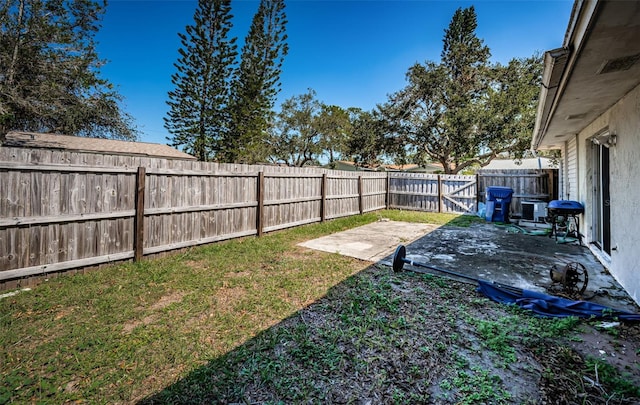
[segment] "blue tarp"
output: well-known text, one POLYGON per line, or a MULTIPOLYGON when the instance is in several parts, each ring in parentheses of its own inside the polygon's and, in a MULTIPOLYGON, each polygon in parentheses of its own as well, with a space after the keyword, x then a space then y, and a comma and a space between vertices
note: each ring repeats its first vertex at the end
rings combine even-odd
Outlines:
POLYGON ((611 308, 601 305, 583 301, 574 301, 567 299, 543 294, 535 291, 521 290, 521 294, 514 293, 513 289, 509 290, 502 288, 488 281, 479 280, 477 290, 495 302, 507 304, 514 304, 524 309, 531 310, 536 314, 545 317, 568 317, 572 316, 582 318, 616 319, 624 321, 640 321, 640 314, 636 314, 611 308))

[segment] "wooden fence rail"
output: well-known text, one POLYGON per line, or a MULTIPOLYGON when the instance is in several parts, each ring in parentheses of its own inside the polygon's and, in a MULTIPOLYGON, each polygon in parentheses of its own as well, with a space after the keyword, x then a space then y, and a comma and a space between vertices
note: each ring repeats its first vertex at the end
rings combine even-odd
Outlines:
POLYGON ((485 196, 486 188, 492 186, 510 187, 514 190, 510 207, 510 211, 516 215, 522 215, 522 201, 549 201, 557 198, 557 191, 554 193, 554 175, 557 176, 557 170, 551 169, 519 169, 506 171, 496 170, 482 170, 478 175, 478 191, 480 200, 484 202, 485 196))
MULTIPOLYGON (((388 208, 458 213, 475 213, 485 186, 517 184, 494 184, 502 174, 496 173, 493 177, 461 176, 407 173, 345 172, 313 168, 286 168, 167 160, 141 157, 99 155, 45 150, 40 151, 17 148, 0 148, 0 287, 10 288, 13 280, 130 259, 139 260, 148 255, 239 237, 257 235, 285 228, 388 208)), ((538 180, 538 175, 524 173, 519 182, 538 184, 535 193, 545 193, 547 183, 538 180)))
POLYGON ((56 164, 26 164, 19 162, 0 162, 0 281, 27 277, 128 259, 140 260, 143 256, 242 236, 257 235, 284 228, 386 208, 386 173, 333 172, 324 170, 291 172, 242 171, 177 169, 162 167, 116 167, 56 164))
POLYGON ((477 181, 476 176, 462 175, 451 175, 408 173, 390 173, 388 189, 389 199, 389 208, 395 208, 446 213, 475 213, 477 209, 477 181))

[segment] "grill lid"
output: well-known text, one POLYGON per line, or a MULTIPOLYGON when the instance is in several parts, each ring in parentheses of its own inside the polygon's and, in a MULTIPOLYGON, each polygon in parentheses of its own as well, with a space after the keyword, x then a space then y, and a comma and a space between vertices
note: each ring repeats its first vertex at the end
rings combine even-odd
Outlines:
POLYGON ((547 208, 549 213, 554 214, 568 214, 570 215, 581 214, 584 212, 584 208, 582 204, 578 201, 566 200, 553 200, 549 202, 547 208))

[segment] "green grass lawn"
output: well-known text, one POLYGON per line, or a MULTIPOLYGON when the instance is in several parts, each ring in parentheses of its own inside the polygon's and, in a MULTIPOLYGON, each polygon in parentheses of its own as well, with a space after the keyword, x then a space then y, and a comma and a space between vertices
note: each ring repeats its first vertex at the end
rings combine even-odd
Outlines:
POLYGON ((220 356, 326 294, 328 289, 367 267, 369 263, 333 254, 326 254, 296 247, 299 242, 376 221, 381 215, 391 219, 443 223, 456 220, 456 216, 384 211, 281 231, 263 237, 229 241, 190 250, 159 259, 111 266, 88 274, 55 278, 27 292, 0 300, 0 378, 0 403, 42 401, 54 403, 83 399, 92 402, 124 402, 153 393, 199 366, 220 356))
POLYGON ((547 329, 563 333, 575 327, 575 323, 537 323, 524 331, 521 315, 504 312, 501 318, 512 328, 507 335, 491 333, 497 324, 475 317, 458 324, 456 318, 476 308, 500 308, 474 296, 472 287, 435 278, 372 268, 368 262, 298 247, 297 243, 387 218, 395 220, 466 226, 481 219, 473 217, 400 211, 382 211, 280 231, 257 238, 244 238, 191 249, 159 259, 116 265, 82 275, 60 276, 20 294, 0 300, 0 403, 47 403, 80 402, 95 403, 174 402, 238 402, 252 396, 263 402, 333 402, 342 398, 348 402, 380 388, 381 384, 395 382, 383 391, 390 402, 409 403, 427 400, 427 384, 439 384, 444 399, 453 391, 457 402, 481 394, 484 402, 505 403, 509 398, 500 377, 478 368, 454 350, 462 335, 458 328, 472 331, 479 341, 470 340, 463 344, 496 352, 495 362, 506 366, 519 353, 510 347, 517 342, 527 342, 547 329), (424 365, 433 352, 460 366, 443 373, 440 381, 431 381, 440 364, 424 365), (354 387, 356 393, 326 394, 331 381, 354 387), (446 309, 440 301, 430 300, 435 293, 442 300, 452 296, 456 305, 446 309), (426 322, 427 314, 436 311, 443 316, 438 322, 426 322), (409 357, 422 353, 421 359, 412 366, 409 357), (360 381, 370 381, 366 387, 357 388, 360 381), (448 331, 444 339, 436 339, 442 331, 448 331), (403 296, 414 296, 414 301, 403 301, 403 296), (473 387, 482 384, 483 394, 473 387), (384 368, 373 367, 382 360, 384 368), (386 352, 395 354, 384 361, 386 352))

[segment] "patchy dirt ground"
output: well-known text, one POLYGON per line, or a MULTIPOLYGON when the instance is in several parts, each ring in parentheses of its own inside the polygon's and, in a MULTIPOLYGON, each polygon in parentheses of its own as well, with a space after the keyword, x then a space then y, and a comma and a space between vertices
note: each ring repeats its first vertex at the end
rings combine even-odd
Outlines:
POLYGON ((388 266, 378 265, 370 268, 335 287, 324 297, 221 358, 217 359, 142 403, 190 402, 211 403, 297 403, 373 404, 406 403, 461 404, 640 404, 640 325, 620 323, 606 325, 600 322, 571 319, 541 319, 519 309, 492 302, 477 293, 473 285, 430 275, 408 272, 394 273, 388 266))

